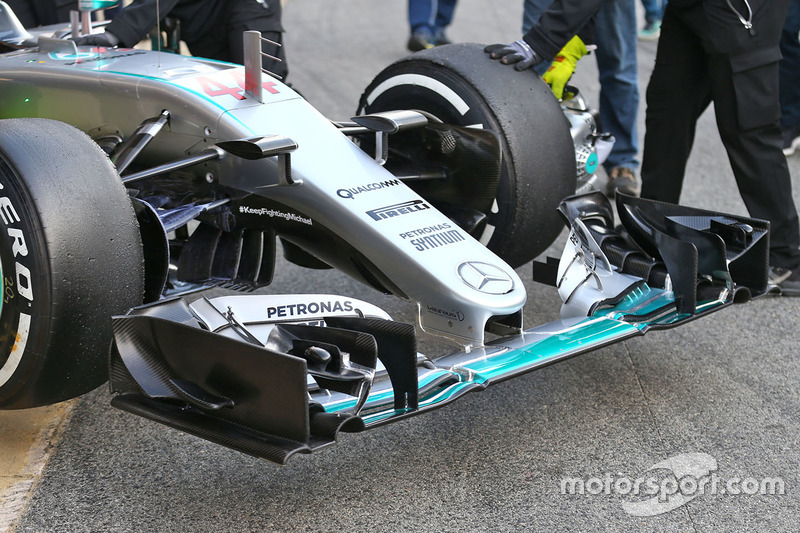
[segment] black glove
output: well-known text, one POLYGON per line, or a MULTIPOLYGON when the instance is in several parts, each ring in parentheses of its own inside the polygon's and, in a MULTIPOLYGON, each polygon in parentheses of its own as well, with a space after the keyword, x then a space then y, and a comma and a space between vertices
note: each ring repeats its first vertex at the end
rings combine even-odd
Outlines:
POLYGON ((516 70, 525 70, 543 61, 524 40, 519 40, 509 44, 495 44, 486 46, 484 51, 489 54, 492 59, 499 59, 504 64, 513 64, 516 70))
POLYGON ((98 46, 112 48, 118 45, 120 41, 119 38, 112 33, 105 31, 101 33, 90 34, 72 38, 71 40, 75 42, 77 46, 98 46))

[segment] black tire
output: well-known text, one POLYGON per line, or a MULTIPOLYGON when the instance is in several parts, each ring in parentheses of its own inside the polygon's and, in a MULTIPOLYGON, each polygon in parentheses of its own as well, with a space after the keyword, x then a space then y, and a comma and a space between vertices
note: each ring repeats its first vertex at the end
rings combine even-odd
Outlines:
POLYGON ((574 193, 576 184, 575 154, 567 120, 548 86, 531 70, 520 72, 490 59, 483 51, 483 46, 474 43, 442 46, 420 52, 392 64, 378 74, 365 90, 359 101, 358 114, 401 109, 426 111, 446 123, 461 126, 480 126, 500 134, 503 154, 503 165, 494 208, 489 215, 488 225, 477 238, 515 268, 543 253, 564 227, 555 209, 563 198, 574 193))
POLYGON ((107 358, 111 336, 111 317, 141 303, 143 291, 143 256, 138 226, 129 197, 109 159, 87 135, 66 124, 46 119, 10 119, 0 121, 0 274, 2 296, 0 311, 0 409, 19 409, 51 404, 88 392, 107 380, 107 358))

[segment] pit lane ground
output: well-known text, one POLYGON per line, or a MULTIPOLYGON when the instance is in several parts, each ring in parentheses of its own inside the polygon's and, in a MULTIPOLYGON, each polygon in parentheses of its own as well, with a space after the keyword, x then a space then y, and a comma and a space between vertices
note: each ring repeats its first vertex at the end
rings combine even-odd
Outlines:
MULTIPOLYGON (((685 531, 796 530, 800 468, 800 372, 798 365, 800 299, 763 298, 666 332, 657 332, 554 365, 471 396, 435 412, 361 434, 342 436, 338 445, 311 456, 297 456, 285 467, 278 467, 112 409, 104 387, 74 402, 60 439, 39 441, 54 450, 12 529, 17 532, 110 531, 521 531, 546 530, 685 531), (706 454, 714 460, 719 480, 781 479, 785 494, 705 493, 670 511, 646 518, 626 512, 623 480, 640 478, 659 462, 684 454, 706 454), (562 494, 562 481, 572 478, 588 482, 584 494, 562 494), (597 479, 610 488, 594 495, 597 479)), ((326 115, 336 120, 350 117, 363 88, 380 69, 406 53, 405 1, 397 0, 294 0, 287 6, 284 19, 292 83, 326 115)), ((706 113, 699 127, 682 200, 687 205, 745 214, 711 113, 706 113)), ((506 42, 519 38, 522 2, 492 2, 460 0, 450 36, 454 41, 506 42)), ((269 292, 337 292, 377 303, 399 320, 413 321, 413 308, 354 283, 338 273, 303 271, 284 264, 269 292)), ((555 319, 559 302, 553 289, 528 281, 530 307, 525 318, 528 326, 555 319)), ((581 61, 574 81, 595 105, 599 86, 593 57, 581 61)), ((642 97, 639 134, 643 134, 644 92, 654 59, 655 43, 638 44, 642 97)), ((800 155, 790 159, 796 202, 800 202, 800 155)), ((7 432, 0 432, 0 449, 5 456, 11 448, 7 432)), ((518 270, 524 281, 531 278, 530 264, 518 270)), ((565 235, 546 253, 557 256, 565 235)), ((441 346, 424 344, 421 351, 442 350, 441 346)))

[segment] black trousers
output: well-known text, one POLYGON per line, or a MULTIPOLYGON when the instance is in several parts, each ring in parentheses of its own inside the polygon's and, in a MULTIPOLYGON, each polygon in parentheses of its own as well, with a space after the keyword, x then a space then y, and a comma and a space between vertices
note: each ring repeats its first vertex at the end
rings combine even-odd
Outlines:
MULTIPOLYGON (((226 0, 221 31, 207 31, 191 40, 187 37, 187 46, 193 55, 243 64, 243 31, 256 30, 262 32, 262 37, 282 45, 281 5, 279 0, 268 0, 266 8, 254 0, 226 0)), ((265 42, 261 45, 263 52, 279 59, 278 61, 262 56, 262 67, 284 79, 288 76, 288 66, 283 46, 278 46, 265 42)))
MULTIPOLYGON (((160 11, 156 8, 157 0, 137 0, 117 13, 106 29, 119 38, 122 45, 132 47, 156 25, 157 13, 163 18, 167 16, 178 19, 181 25, 181 37, 193 55, 242 64, 243 58, 243 46, 242 33, 247 30, 262 31, 262 36, 281 44, 283 30, 281 20, 282 12, 280 0, 266 0, 262 3, 256 0, 160 0, 160 11)), ((261 62, 264 68, 285 78, 289 72, 282 47, 264 44, 263 51, 282 60, 275 61, 265 57, 261 62)))
POLYGON ((12 9, 24 27, 30 28, 70 21, 70 10, 77 10, 78 6, 78 0, 6 0, 6 2, 12 9))
POLYGON ((778 91, 780 54, 777 46, 788 3, 781 0, 750 1, 754 8, 754 36, 748 32, 724 0, 707 0, 683 9, 668 3, 662 24, 655 65, 647 90, 646 132, 641 174, 643 197, 673 203, 679 202, 687 162, 693 143, 697 120, 713 100, 717 125, 742 198, 751 217, 769 220, 771 225, 770 265, 791 268, 800 267, 800 227, 791 189, 791 179, 782 147, 778 91))

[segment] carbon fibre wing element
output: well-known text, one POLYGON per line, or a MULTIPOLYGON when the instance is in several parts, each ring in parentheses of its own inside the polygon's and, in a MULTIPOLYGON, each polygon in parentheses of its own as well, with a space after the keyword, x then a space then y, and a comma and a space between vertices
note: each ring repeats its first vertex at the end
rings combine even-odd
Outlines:
POLYGON ((529 329, 511 328, 482 346, 437 357, 418 353, 414 326, 394 321, 372 304, 336 295, 244 295, 198 300, 173 299, 136 308, 128 315, 113 318, 115 345, 110 359, 113 405, 226 446, 282 464, 295 453, 309 453, 333 443, 339 431, 358 432, 442 407, 467 394, 556 362, 659 329, 669 329, 767 292, 768 222, 621 196, 616 197, 621 224, 615 224, 614 208, 601 193, 566 198, 559 209, 571 230, 561 258, 534 266, 535 278, 555 284, 562 300, 561 319, 529 329))

